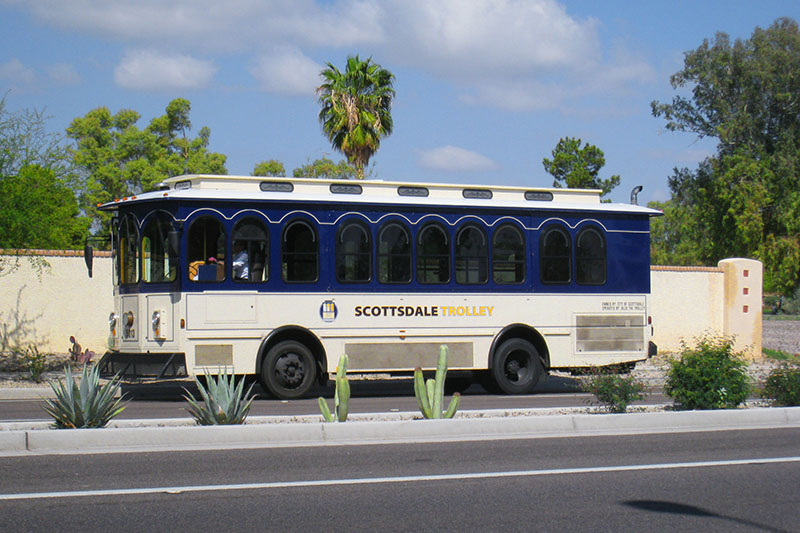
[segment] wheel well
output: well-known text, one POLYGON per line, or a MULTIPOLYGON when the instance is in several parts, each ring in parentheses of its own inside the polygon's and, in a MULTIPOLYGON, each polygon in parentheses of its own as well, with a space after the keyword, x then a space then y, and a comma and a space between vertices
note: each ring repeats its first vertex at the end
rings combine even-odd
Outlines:
POLYGON ((260 372, 263 360, 266 355, 271 348, 281 342, 290 340, 302 343, 311 351, 317 363, 318 370, 317 375, 317 380, 320 385, 325 385, 328 379, 327 366, 327 358, 325 350, 318 337, 308 330, 300 326, 284 326, 274 330, 264 338, 258 353, 255 370, 257 374, 260 372))
POLYGON ((528 341, 536 348, 542 360, 542 364, 546 373, 550 367, 550 354, 543 336, 536 330, 532 327, 524 324, 513 324, 505 328, 496 336, 491 345, 489 357, 489 370, 493 365, 493 358, 498 348, 507 340, 514 338, 520 338, 528 341))

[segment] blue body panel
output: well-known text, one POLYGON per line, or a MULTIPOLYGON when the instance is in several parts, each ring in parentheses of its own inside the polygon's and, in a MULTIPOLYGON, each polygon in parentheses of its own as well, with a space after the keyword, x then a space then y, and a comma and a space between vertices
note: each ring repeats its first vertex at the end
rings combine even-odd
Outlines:
POLYGON ((189 280, 186 254, 182 253, 178 278, 174 283, 146 284, 142 282, 120 286, 122 294, 166 292, 196 292, 216 290, 234 291, 239 290, 266 292, 328 292, 332 293, 367 292, 551 293, 576 294, 637 294, 650 293, 649 216, 645 214, 620 213, 587 209, 570 211, 533 208, 515 210, 487 207, 468 210, 463 207, 439 207, 434 215, 420 206, 399 205, 395 206, 360 204, 355 212, 347 203, 292 203, 289 208, 286 203, 263 201, 197 201, 166 198, 156 202, 144 202, 119 207, 120 215, 133 212, 140 225, 140 234, 149 213, 156 209, 169 213, 182 225, 181 249, 186 251, 188 230, 193 221, 202 216, 211 215, 222 221, 228 237, 227 250, 231 249, 230 237, 234 224, 243 217, 255 216, 263 220, 269 229, 269 280, 263 283, 236 283, 229 278, 220 282, 198 282, 189 280), (511 222, 524 230, 526 245, 526 277, 524 283, 513 285, 495 284, 489 275, 488 283, 480 285, 457 284, 454 280, 447 284, 380 284, 375 278, 375 263, 373 259, 373 281, 366 283, 340 283, 335 278, 335 255, 333 247, 339 223, 348 219, 358 219, 367 223, 372 232, 372 243, 377 242, 377 230, 387 220, 401 221, 409 230, 415 243, 419 229, 428 221, 436 220, 454 231, 467 222, 477 222, 490 235, 502 223, 511 222), (607 282, 602 285, 578 285, 574 280, 567 284, 542 284, 539 280, 539 240, 541 229, 550 224, 558 224, 568 231, 574 244, 577 233, 588 224, 596 228, 604 235, 607 248, 607 282), (315 283, 285 283, 281 278, 281 232, 286 223, 299 217, 313 222, 319 233, 320 251, 320 279, 315 283))

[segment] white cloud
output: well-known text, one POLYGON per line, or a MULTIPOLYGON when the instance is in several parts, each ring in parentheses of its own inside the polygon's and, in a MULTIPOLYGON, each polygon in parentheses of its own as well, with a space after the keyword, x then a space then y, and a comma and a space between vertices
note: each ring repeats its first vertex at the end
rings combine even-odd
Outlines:
POLYGON ((14 86, 32 84, 35 80, 35 74, 33 70, 24 66, 18 59, 14 58, 5 63, 0 63, 0 79, 14 86))
POLYGON ((432 149, 420 151, 419 155, 418 162, 421 167, 426 169, 452 171, 483 171, 495 169, 498 166, 492 160, 478 153, 454 146, 444 146, 432 149))
POLYGON ((47 70, 50 80, 60 85, 76 85, 80 83, 81 79, 74 66, 73 65, 60 63, 60 64, 51 65, 47 70))
POLYGON ((250 69, 251 74, 259 81, 262 89, 268 92, 289 95, 313 95, 320 82, 319 74, 323 67, 306 56, 296 48, 281 47, 261 56, 250 69))
POLYGON ((136 50, 127 52, 121 62, 114 71, 114 81, 123 88, 138 90, 185 89, 201 88, 209 83, 217 69, 209 62, 196 59, 187 55, 173 54, 161 54, 152 50, 136 50))

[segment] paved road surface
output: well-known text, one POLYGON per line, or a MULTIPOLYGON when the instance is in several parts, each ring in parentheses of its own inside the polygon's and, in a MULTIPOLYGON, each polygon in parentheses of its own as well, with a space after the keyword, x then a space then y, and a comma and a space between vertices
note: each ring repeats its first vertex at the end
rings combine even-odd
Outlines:
POLYGON ((800 500, 800 429, 497 441, 414 445, 393 445, 100 455, 0 457, 0 531, 353 531, 662 531, 797 531, 800 500))

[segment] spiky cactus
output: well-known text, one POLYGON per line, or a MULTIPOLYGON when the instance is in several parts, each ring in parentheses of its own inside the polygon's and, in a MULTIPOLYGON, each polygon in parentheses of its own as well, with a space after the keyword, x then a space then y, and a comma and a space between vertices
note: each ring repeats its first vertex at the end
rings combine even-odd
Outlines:
POLYGON ((342 422, 346 421, 348 413, 348 407, 350 396, 350 388, 346 373, 346 369, 349 357, 345 354, 340 357, 335 380, 334 413, 332 414, 324 398, 319 396, 318 401, 322 415, 326 422, 333 422, 335 421, 342 422))
POLYGON ((196 385, 203 401, 197 403, 186 388, 184 398, 189 404, 187 410, 199 425, 222 425, 243 424, 249 412, 254 397, 252 395, 253 384, 244 392, 244 380, 240 380, 238 385, 235 384, 235 376, 224 371, 213 377, 206 369, 205 374, 205 385, 195 376, 196 385))
POLYGON ((441 345, 435 377, 426 381, 423 378, 421 367, 414 368, 414 384, 415 394, 419 408, 425 419, 452 418, 455 414, 459 406, 461 397, 459 393, 454 394, 446 411, 443 411, 444 384, 446 379, 448 346, 441 345))
POLYGON ((88 365, 84 364, 78 384, 73 377, 69 366, 65 366, 65 381, 49 382, 55 396, 55 399, 45 399, 44 410, 54 418, 54 427, 61 429, 66 428, 101 428, 106 426, 111 419, 119 414, 125 409, 126 405, 122 397, 116 397, 121 385, 117 376, 103 385, 100 384, 99 367, 95 365, 90 371, 88 365))

